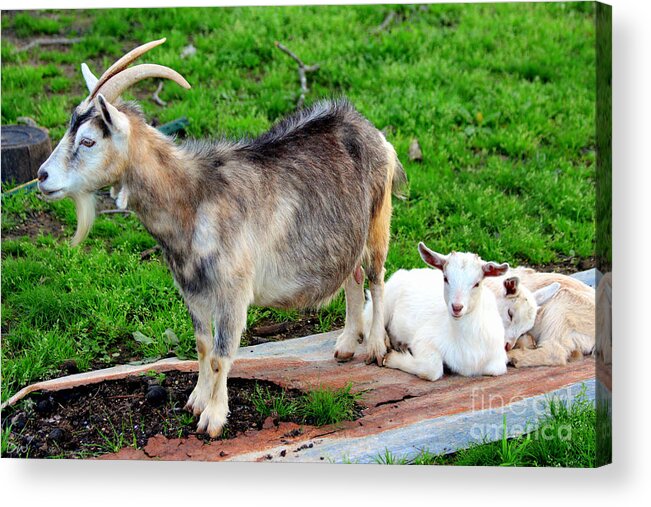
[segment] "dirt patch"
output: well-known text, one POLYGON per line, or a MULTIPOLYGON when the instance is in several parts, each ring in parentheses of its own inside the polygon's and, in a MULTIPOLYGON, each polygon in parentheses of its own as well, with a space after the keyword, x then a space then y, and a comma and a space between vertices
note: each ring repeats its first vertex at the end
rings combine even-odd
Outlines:
POLYGON ((586 257, 587 258, 563 256, 559 255, 556 261, 548 263, 533 265, 527 265, 523 264, 524 267, 529 267, 540 272, 552 272, 570 275, 582 271, 588 270, 596 267, 596 260, 594 256, 586 257))
MULTIPOLYGON (((161 435, 170 438, 186 438, 191 435, 205 441, 211 440, 208 436, 196 433, 197 419, 183 408, 197 380, 197 373, 172 373, 144 375, 56 392, 34 393, 14 407, 6 408, 1 415, 3 432, 10 427, 3 457, 60 458, 85 458, 112 452, 127 447, 143 448, 152 436, 161 435)), ((229 405, 231 412, 221 440, 231 439, 249 430, 258 430, 278 422, 266 418, 257 411, 251 400, 257 385, 276 395, 282 391, 288 399, 297 399, 302 393, 296 390, 285 390, 270 382, 231 378, 229 382, 229 405)), ((290 417, 284 420, 300 423, 301 421, 290 417)))
POLYGON ((7 231, 3 231, 2 239, 15 239, 26 236, 30 238, 35 238, 42 234, 44 235, 51 234, 55 237, 59 237, 63 235, 64 231, 64 224, 50 212, 46 211, 28 211, 24 219, 14 227, 9 228, 7 231))

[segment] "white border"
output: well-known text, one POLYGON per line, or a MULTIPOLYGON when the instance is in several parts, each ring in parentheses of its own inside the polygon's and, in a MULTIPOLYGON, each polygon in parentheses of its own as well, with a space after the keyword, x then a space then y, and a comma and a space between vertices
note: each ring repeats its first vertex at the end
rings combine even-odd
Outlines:
MULTIPOLYGON (((651 498, 649 426, 648 352, 649 328, 647 324, 649 273, 646 263, 651 199, 648 194, 651 187, 650 127, 651 121, 649 65, 651 34, 648 0, 612 0, 613 9, 614 155, 614 292, 615 371, 613 376, 614 394, 614 465, 597 470, 400 467, 346 465, 241 464, 38 461, 1 460, 0 465, 0 497, 5 505, 42 505, 47 506, 87 504, 97 505, 189 505, 193 504, 270 506, 399 503, 418 500, 426 504, 522 505, 531 506, 557 504, 636 505, 644 498, 651 498)), ((58 8, 184 5, 180 0, 140 1, 133 2, 117 1, 85 2, 56 1, 58 8)), ((19 4, 2 2, 2 8, 53 8, 52 2, 24 0, 19 4)), ((242 3, 192 0, 189 6, 233 5, 242 3)), ((266 5, 320 3, 254 0, 245 4, 266 5)))

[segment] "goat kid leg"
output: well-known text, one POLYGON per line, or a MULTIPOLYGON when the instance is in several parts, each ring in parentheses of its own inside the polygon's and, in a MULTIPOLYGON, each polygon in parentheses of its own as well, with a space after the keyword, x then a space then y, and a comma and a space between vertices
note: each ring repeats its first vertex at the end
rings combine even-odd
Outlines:
POLYGON ((558 344, 546 342, 542 344, 538 348, 532 349, 513 349, 507 353, 510 363, 516 368, 540 366, 562 366, 567 364, 568 357, 571 352, 558 344))
POLYGON ((444 373, 442 357, 436 348, 417 338, 416 337, 405 353, 395 350, 389 351, 384 359, 384 366, 400 370, 417 376, 423 379, 431 381, 439 380, 444 373))
POLYGON ((229 410, 228 405, 227 378, 233 362, 235 354, 239 345, 239 341, 246 324, 247 309, 248 303, 222 309, 222 313, 217 318, 215 326, 215 336, 212 350, 210 354, 210 376, 209 380, 210 394, 207 404, 201 414, 198 426, 198 432, 206 432, 213 438, 221 434, 223 427, 226 423, 229 410))
POLYGON ((362 277, 358 276, 354 273, 349 276, 345 283, 344 287, 346 299, 346 313, 345 326, 342 333, 338 338, 335 347, 334 357, 338 361, 342 362, 350 360, 354 355, 358 343, 362 343, 364 338, 363 325, 363 310, 364 302, 363 279, 363 273, 359 267, 356 271, 362 272, 362 277))

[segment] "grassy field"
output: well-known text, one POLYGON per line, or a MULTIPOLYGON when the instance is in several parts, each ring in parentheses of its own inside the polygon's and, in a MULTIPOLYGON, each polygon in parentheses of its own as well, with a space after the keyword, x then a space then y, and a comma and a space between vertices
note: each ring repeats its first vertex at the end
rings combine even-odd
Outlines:
MULTIPOLYGON (((309 75, 308 104, 322 97, 346 95, 394 144, 410 179, 408 200, 396 201, 387 271, 421 265, 415 246, 420 239, 438 251, 470 250, 490 260, 574 270, 591 265, 594 253, 595 107, 595 32, 591 4, 535 4, 314 7, 76 11, 2 12, 2 124, 15 123, 19 116, 28 116, 49 130, 54 143, 64 134, 71 109, 87 95, 78 65, 85 60, 97 75, 126 51, 145 41, 167 36, 168 42, 142 59, 176 68, 194 86, 189 92, 167 82, 160 97, 168 103, 164 108, 151 101, 157 82, 142 82, 126 97, 140 100, 148 118, 163 123, 185 115, 190 121, 189 136, 258 134, 296 107, 299 89, 295 62, 276 48, 273 41, 281 41, 309 64, 318 63, 321 69, 309 75), (79 44, 19 50, 37 37, 81 37, 79 44), (408 161, 408 146, 417 138, 424 154, 422 163, 408 161), (197 49, 195 56, 180 58, 188 43, 197 49), (384 29, 377 30, 392 10, 396 14, 384 29)), ((101 215, 85 244, 74 250, 67 245, 76 225, 72 202, 44 203, 33 192, 2 198, 2 400, 29 382, 60 375, 72 358, 80 370, 131 360, 175 355, 195 357, 191 322, 164 263, 157 254, 143 262, 140 253, 155 244, 134 216, 101 215), (38 224, 48 225, 39 234, 38 224)), ((316 316, 315 330, 324 331, 340 323, 345 310, 341 296, 316 316)), ((303 313, 251 308, 248 323, 299 319, 303 313)))

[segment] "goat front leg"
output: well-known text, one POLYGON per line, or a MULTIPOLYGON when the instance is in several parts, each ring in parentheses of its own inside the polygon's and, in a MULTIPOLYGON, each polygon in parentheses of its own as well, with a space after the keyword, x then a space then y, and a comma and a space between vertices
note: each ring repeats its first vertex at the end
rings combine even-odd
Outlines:
POLYGON ((210 367, 207 385, 210 391, 210 395, 200 417, 198 428, 198 432, 206 432, 213 438, 220 435, 227 420, 229 410, 228 405, 227 380, 241 336, 246 324, 248 302, 240 296, 240 300, 231 301, 221 308, 216 318, 213 345, 209 355, 209 363, 210 367))
POLYGON ((546 342, 534 349, 513 349, 507 353, 510 363, 517 368, 541 366, 562 366, 566 365, 571 351, 557 343, 550 342, 546 342))
POLYGON ((199 416, 205 408, 211 396, 211 386, 212 370, 210 362, 211 358, 210 355, 213 345, 212 334, 211 330, 212 326, 212 312, 208 309, 200 307, 203 305, 196 305, 188 304, 189 311, 192 319, 194 328, 199 367, 199 374, 197 383, 189 398, 185 408, 190 411, 196 416, 199 416))
POLYGON ((346 281, 344 286, 346 301, 346 313, 345 326, 342 333, 338 338, 335 347, 334 358, 341 362, 347 361, 353 358, 358 343, 362 343, 364 339, 363 324, 363 307, 364 303, 363 280, 363 272, 360 266, 355 271, 346 281))

